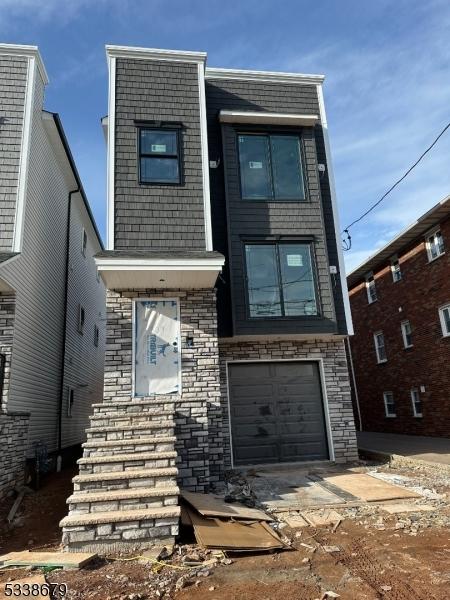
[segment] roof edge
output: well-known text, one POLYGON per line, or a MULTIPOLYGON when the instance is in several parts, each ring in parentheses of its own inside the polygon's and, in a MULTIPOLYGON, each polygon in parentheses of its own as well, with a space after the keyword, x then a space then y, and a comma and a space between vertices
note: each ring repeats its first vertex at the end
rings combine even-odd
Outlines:
POLYGON ((266 71, 248 70, 206 67, 205 72, 205 79, 226 79, 259 81, 300 84, 319 85, 323 83, 325 76, 318 74, 305 74, 288 72, 266 71))
POLYGON ((9 44, 0 43, 0 55, 21 56, 29 57, 35 58, 37 66, 45 85, 49 83, 48 75, 43 61, 38 46, 27 45, 9 44))
POLYGON ((131 58, 157 60, 161 60, 181 62, 190 62, 204 64, 206 63, 207 53, 191 51, 162 49, 138 47, 126 46, 106 45, 105 47, 107 56, 115 58, 131 58))

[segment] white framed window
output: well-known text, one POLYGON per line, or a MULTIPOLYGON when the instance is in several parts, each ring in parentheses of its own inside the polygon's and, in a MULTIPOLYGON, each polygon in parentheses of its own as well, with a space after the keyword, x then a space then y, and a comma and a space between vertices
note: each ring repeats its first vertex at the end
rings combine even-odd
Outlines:
POLYGON ((82 232, 81 247, 81 251, 83 256, 86 256, 87 242, 87 233, 85 229, 83 227, 82 232))
POLYGON ((68 417, 72 417, 72 412, 75 399, 74 394, 74 389, 72 388, 68 388, 67 401, 67 415, 68 417))
POLYGON ((422 411, 422 402, 420 396, 419 390, 417 388, 413 388, 410 392, 411 400, 413 411, 414 417, 415 417, 419 418, 423 416, 422 411))
POLYGON ((385 345, 384 334, 381 332, 377 332, 373 334, 374 339, 375 349, 378 363, 382 363, 387 361, 387 357, 385 345))
POLYGON ((373 274, 374 273, 370 273, 366 275, 366 287, 368 302, 370 304, 378 300, 377 293, 375 280, 373 274))
POLYGON ((433 232, 426 237, 426 246, 429 263, 445 253, 444 242, 441 231, 438 229, 433 232))
POLYGON ((387 391, 383 393, 384 406, 385 410, 385 416, 391 418, 396 417, 396 410, 394 397, 392 392, 388 391, 387 391))
POLYGON ((85 311, 84 307, 80 304, 78 306, 78 323, 77 328, 79 333, 82 334, 84 333, 85 317, 85 311))
POLYGON ((446 337, 450 336, 450 303, 439 308, 439 314, 443 336, 446 337))
POLYGON ((401 322, 401 329, 404 347, 405 348, 409 348, 413 346, 412 339, 412 332, 411 325, 409 320, 405 320, 401 322))
POLYGON ((99 329, 97 325, 95 323, 94 328, 94 346, 97 347, 98 347, 99 343, 99 329))
POLYGON ((402 274, 399 260, 397 256, 395 256, 391 258, 391 271, 394 284, 396 282, 400 282, 402 278, 402 274))

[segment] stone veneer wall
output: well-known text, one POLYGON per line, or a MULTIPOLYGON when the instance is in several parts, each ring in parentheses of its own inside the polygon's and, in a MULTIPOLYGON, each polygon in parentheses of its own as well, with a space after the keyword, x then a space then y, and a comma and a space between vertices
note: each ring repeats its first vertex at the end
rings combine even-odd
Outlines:
POLYGON ((358 459, 357 447, 350 391, 350 383, 343 340, 335 341, 309 340, 305 341, 274 341, 236 342, 219 340, 222 414, 222 441, 224 449, 224 468, 231 468, 231 446, 229 430, 227 370, 226 363, 230 361, 305 359, 315 360, 322 359, 331 430, 336 462, 342 463, 358 459))
POLYGON ((210 289, 200 290, 148 290, 107 291, 107 330, 105 368, 104 402, 116 400, 131 400, 132 393, 132 300, 139 297, 144 298, 155 297, 180 298, 181 334, 182 388, 180 396, 167 396, 168 400, 175 400, 175 413, 176 449, 178 453, 179 482, 185 489, 205 491, 212 481, 218 481, 222 470, 221 417, 218 350, 215 291, 210 289), (186 344, 186 337, 193 337, 193 346, 188 348, 186 344))
POLYGON ((28 436, 29 413, 7 412, 8 404, 14 324, 15 306, 15 296, 11 294, 0 295, 0 353, 5 356, 5 363, 3 385, 3 390, 1 398, 0 417, 0 443, 1 447, 0 460, 0 498, 10 491, 24 482, 25 458, 28 436))

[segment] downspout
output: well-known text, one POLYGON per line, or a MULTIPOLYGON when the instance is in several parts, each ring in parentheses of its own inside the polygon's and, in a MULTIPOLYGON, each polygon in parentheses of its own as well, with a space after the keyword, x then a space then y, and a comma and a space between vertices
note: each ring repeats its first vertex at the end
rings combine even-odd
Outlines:
POLYGON ((359 431, 362 431, 362 420, 360 408, 358 392, 357 388, 354 368, 351 348, 349 336, 346 340, 351 372, 352 376, 353 387, 355 398, 358 416, 359 426, 359 431))
POLYGON ((65 366, 67 339, 67 319, 68 303, 69 281, 70 251, 71 214, 72 199, 72 195, 80 192, 80 187, 69 192, 68 197, 68 206, 66 230, 66 247, 65 270, 64 312, 63 315, 63 331, 62 354, 60 381, 59 408, 58 413, 59 424, 58 429, 58 444, 57 463, 56 468, 57 472, 61 472, 62 460, 61 452, 62 448, 62 431, 64 391, 64 384, 65 366))

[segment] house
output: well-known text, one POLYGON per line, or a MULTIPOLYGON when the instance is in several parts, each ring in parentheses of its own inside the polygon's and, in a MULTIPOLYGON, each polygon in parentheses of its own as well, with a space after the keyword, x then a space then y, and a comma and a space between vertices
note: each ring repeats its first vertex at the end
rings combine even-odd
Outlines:
POLYGON ((1 411, 0 416, 0 496, 23 481, 25 457, 45 463, 46 455, 66 456, 83 441, 92 403, 102 397, 105 335, 105 286, 96 274, 94 255, 102 249, 102 243, 87 201, 58 115, 43 110, 44 89, 49 80, 37 47, 0 44, 0 364, 1 411))
POLYGON ((357 457, 344 339, 351 329, 322 90, 323 76, 206 68, 206 53, 107 46, 109 73, 109 112, 102 124, 107 132, 108 182, 108 248, 96 256, 98 270, 107 288, 107 334, 104 399, 94 410, 67 517, 62 521, 64 546, 70 550, 107 551, 145 545, 174 536, 178 530, 178 487, 202 492, 224 482, 225 470, 252 465, 327 460, 346 462, 357 457))
POLYGON ((355 334, 351 339, 351 350, 354 368, 354 393, 356 422, 360 430, 415 435, 450 437, 450 306, 450 196, 444 199, 348 275, 348 284, 355 334))

